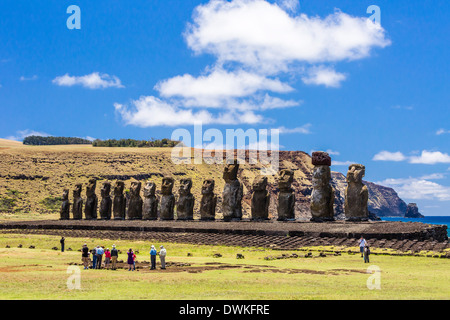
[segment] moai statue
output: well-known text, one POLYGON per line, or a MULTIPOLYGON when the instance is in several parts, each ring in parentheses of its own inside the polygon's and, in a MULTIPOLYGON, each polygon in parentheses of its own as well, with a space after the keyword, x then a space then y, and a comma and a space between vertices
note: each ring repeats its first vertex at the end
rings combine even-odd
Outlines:
POLYGON ((278 208, 277 206, 278 214, 278 221, 284 221, 295 220, 295 197, 294 190, 290 187, 294 179, 294 172, 291 170, 282 170, 279 172, 278 183, 279 190, 278 201, 278 208))
POLYGON ((111 189, 111 185, 110 182, 104 182, 102 186, 101 193, 102 200, 101 200, 99 212, 100 214, 100 218, 103 220, 110 220, 112 215, 112 201, 110 193, 111 189))
POLYGON ((201 220, 215 220, 215 213, 217 198, 214 193, 215 183, 214 179, 204 180, 202 187, 202 197, 200 205, 200 212, 201 220))
POLYGON ((66 188, 63 192, 61 209, 60 212, 60 220, 69 220, 70 218, 70 207, 69 194, 69 190, 67 189, 66 188))
POLYGON ((160 213, 160 219, 163 220, 174 220, 174 215, 175 197, 172 192, 174 184, 174 179, 170 177, 165 177, 167 178, 163 178, 162 183, 161 193, 162 193, 160 213))
POLYGON ((144 199, 143 202, 143 219, 146 220, 157 220, 158 216, 158 206, 159 200, 155 193, 156 191, 156 184, 152 182, 147 182, 143 190, 144 199))
POLYGON ((223 219, 226 221, 237 220, 241 220, 242 216, 242 209, 243 187, 237 177, 239 169, 239 165, 236 159, 233 164, 227 164, 224 169, 223 176, 224 181, 225 179, 225 184, 223 192, 223 201, 222 205, 223 219))
POLYGON ((365 174, 365 166, 358 164, 352 164, 349 168, 347 176, 347 181, 348 185, 345 191, 345 215, 347 220, 353 221, 357 221, 368 220, 369 216, 368 205, 368 197, 369 195, 367 186, 363 184, 362 180, 365 174))
POLYGON ((85 219, 88 220, 95 220, 97 219, 97 215, 98 199, 96 193, 95 195, 96 183, 96 179, 90 179, 86 188, 86 193, 87 199, 86 197, 85 214, 85 219))
POLYGON ((130 190, 130 196, 128 210, 128 219, 131 220, 138 220, 142 219, 142 212, 143 202, 142 198, 140 194, 141 186, 141 182, 138 182, 134 181, 136 182, 132 182, 130 190))
POLYGON ((331 158, 327 152, 314 152, 312 155, 312 163, 314 166, 312 176, 312 183, 313 189, 311 197, 310 208, 312 216, 311 221, 315 222, 334 221, 334 190, 331 185, 331 172, 330 168, 331 164, 331 158))
POLYGON ((192 185, 192 181, 189 177, 188 179, 180 179, 179 197, 177 203, 177 220, 193 220, 194 210, 195 198, 191 192, 192 185))
POLYGON ((270 195, 267 189, 267 177, 261 175, 256 177, 253 183, 253 193, 251 203, 251 208, 252 220, 269 220, 269 213, 270 195))
POLYGON ((81 196, 82 188, 82 184, 77 184, 74 189, 73 192, 73 205, 72 209, 73 217, 74 220, 81 220, 83 215, 82 210, 83 204, 83 200, 81 196))
POLYGON ((125 185, 123 181, 117 181, 114 188, 113 211, 114 219, 117 220, 123 220, 125 219, 126 211, 126 198, 124 194, 124 191, 125 185))

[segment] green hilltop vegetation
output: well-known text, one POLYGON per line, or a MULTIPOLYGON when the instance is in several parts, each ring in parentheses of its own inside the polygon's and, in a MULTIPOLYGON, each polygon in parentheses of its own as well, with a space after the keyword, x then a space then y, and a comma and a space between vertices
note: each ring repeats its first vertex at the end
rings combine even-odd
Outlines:
POLYGON ((171 148, 176 146, 180 141, 174 141, 166 138, 159 140, 153 138, 150 140, 145 140, 123 139, 117 140, 113 139, 105 140, 94 140, 92 143, 93 147, 128 147, 149 148, 157 148, 166 147, 171 148))
POLYGON ((55 137, 51 136, 47 137, 37 136, 29 136, 25 138, 24 137, 23 144, 26 145, 31 145, 35 146, 44 145, 75 145, 92 144, 92 141, 86 139, 73 137, 55 137))

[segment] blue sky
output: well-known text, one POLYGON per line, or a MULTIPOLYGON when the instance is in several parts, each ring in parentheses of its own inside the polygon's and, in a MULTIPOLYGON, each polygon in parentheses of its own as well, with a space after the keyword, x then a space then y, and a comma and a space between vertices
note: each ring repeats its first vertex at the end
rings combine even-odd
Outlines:
POLYGON ((20 139, 30 133, 59 136, 148 139, 169 137, 176 128, 192 129, 193 122, 201 120, 205 129, 281 129, 280 144, 282 150, 329 150, 335 162, 333 170, 345 173, 349 162, 365 163, 367 180, 394 187, 405 201, 418 203, 421 211, 427 215, 449 215, 450 195, 450 83, 449 74, 450 4, 448 0, 398 1, 253 0, 213 1, 178 0, 150 1, 113 1, 49 0, 45 1, 1 0, 0 5, 0 137, 20 139), (69 5, 78 5, 81 11, 81 30, 68 30, 66 23, 70 15, 66 12, 69 5), (367 24, 367 7, 377 5, 381 11, 380 24, 367 24))

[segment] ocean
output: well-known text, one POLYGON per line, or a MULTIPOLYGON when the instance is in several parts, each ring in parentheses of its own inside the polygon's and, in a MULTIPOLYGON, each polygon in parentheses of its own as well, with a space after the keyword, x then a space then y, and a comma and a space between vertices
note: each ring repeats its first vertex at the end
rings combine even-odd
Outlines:
POLYGON ((422 219, 412 219, 396 217, 379 217, 384 221, 391 221, 412 222, 419 222, 427 224, 447 225, 448 229, 447 230, 448 235, 450 236, 450 216, 430 216, 422 219))

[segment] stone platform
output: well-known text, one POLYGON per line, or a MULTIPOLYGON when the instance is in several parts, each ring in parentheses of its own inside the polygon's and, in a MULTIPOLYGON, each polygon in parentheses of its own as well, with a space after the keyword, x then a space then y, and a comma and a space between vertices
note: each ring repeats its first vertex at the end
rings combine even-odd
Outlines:
POLYGON ((350 222, 342 221, 318 223, 297 221, 293 222, 279 222, 275 221, 263 222, 242 221, 236 222, 210 221, 212 222, 196 221, 145 221, 137 220, 131 221, 73 220, 64 221, 56 220, 46 220, 44 221, 20 221, 0 223, 0 229, 55 230, 67 230, 67 236, 70 236, 70 230, 76 230, 121 231, 179 233, 210 234, 245 235, 262 236, 306 237, 323 238, 359 238, 362 234, 366 239, 407 240, 415 240, 419 241, 432 240, 440 242, 448 240, 446 225, 433 225, 414 222, 387 222, 383 221, 369 222, 350 222))

